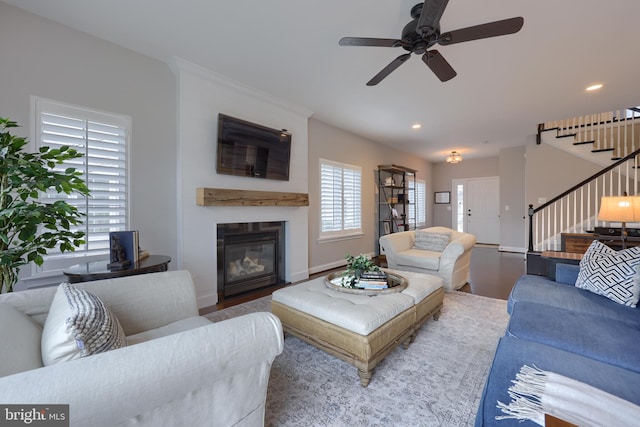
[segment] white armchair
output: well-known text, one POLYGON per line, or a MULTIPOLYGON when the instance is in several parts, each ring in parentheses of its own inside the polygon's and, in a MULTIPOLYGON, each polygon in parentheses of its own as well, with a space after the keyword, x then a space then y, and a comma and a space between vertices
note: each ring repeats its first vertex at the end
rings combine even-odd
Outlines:
MULTIPOLYGON (((271 364, 283 348, 282 328, 279 319, 270 313, 255 313, 216 323, 198 316, 194 287, 188 271, 174 271, 75 284, 100 298, 118 319, 127 337, 126 347, 51 365, 10 372, 0 379, 0 401, 4 404, 69 404, 70 426, 210 426, 255 426, 264 424, 266 394, 271 364)), ((27 321, 39 326, 44 324, 56 291, 54 287, 0 295, 0 308, 28 317, 27 321)), ((8 339, 21 339, 16 332, 16 325, 1 322, 0 337, 8 339)), ((5 367, 13 351, 26 352, 24 346, 8 347, 4 340, 0 352, 5 367)))
POLYGON ((459 289, 469 281, 469 268, 472 249, 476 242, 475 236, 467 233, 462 233, 446 227, 430 227, 418 231, 442 234, 450 233, 450 238, 443 250, 437 251, 414 248, 415 242, 415 231, 407 231, 390 234, 380 237, 379 241, 382 254, 385 254, 388 268, 435 275, 441 277, 444 281, 444 287, 447 292, 459 289))

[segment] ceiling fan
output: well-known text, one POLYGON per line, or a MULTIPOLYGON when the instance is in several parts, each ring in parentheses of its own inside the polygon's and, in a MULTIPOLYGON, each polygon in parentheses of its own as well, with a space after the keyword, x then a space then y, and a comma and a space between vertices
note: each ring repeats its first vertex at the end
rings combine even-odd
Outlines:
POLYGON ((524 21, 522 17, 516 17, 487 23, 443 33, 440 30, 440 21, 449 0, 427 0, 422 3, 416 4, 411 10, 411 16, 413 20, 404 27, 401 39, 346 37, 340 39, 339 45, 346 46, 401 47, 409 52, 399 56, 390 63, 371 79, 366 85, 371 86, 377 85, 392 72, 409 59, 412 53, 423 55, 422 60, 443 83, 455 77, 457 73, 440 53, 436 49, 428 50, 436 44, 446 45, 516 33, 522 28, 524 21))

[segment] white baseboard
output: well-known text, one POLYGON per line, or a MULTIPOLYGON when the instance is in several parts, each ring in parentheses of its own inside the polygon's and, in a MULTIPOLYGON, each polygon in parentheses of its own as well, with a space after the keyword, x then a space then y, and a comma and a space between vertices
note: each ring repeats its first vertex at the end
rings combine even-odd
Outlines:
POLYGON ((314 274, 333 269, 347 265, 346 264, 346 260, 342 260, 338 261, 322 265, 309 268, 309 275, 314 274))
POLYGON ((498 250, 502 252, 506 252, 523 253, 523 254, 527 252, 528 251, 524 248, 516 247, 503 246, 499 246, 498 250))
MULTIPOLYGON (((314 274, 333 269, 341 267, 346 265, 346 259, 342 259, 337 261, 318 266, 312 267, 309 268, 309 275, 314 274)), ((369 254, 364 254, 371 257, 375 257, 375 253, 367 253, 369 254)))
POLYGON ((306 270, 300 272, 292 273, 290 281, 292 282, 290 283, 294 283, 306 280, 309 278, 309 272, 306 270))
POLYGON ((197 305, 198 309, 201 309, 206 307, 215 306, 218 302, 218 298, 217 291, 215 294, 211 294, 198 297, 197 300, 197 305))

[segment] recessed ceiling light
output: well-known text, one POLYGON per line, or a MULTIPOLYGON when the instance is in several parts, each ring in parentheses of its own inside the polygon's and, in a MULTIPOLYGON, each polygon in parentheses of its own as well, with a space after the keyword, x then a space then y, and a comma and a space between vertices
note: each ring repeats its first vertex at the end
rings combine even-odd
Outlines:
POLYGON ((588 86, 586 89, 586 91, 595 91, 601 89, 603 86, 603 84, 593 84, 595 85, 588 86))
POLYGON ((419 129, 421 128, 421 124, 417 123, 412 125, 412 129, 419 129))

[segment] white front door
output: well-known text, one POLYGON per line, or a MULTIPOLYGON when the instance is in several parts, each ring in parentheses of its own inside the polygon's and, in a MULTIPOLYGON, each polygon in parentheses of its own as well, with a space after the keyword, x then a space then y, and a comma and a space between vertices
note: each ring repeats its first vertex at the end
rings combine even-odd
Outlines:
POLYGON ((489 177, 487 178, 480 178, 457 180, 453 180, 453 229, 470 233, 475 235, 478 243, 499 244, 499 177, 489 177))

